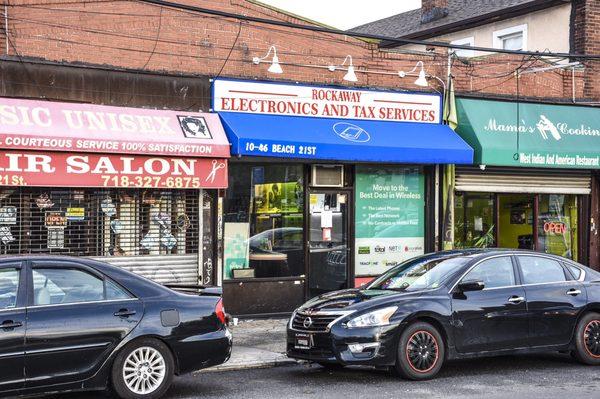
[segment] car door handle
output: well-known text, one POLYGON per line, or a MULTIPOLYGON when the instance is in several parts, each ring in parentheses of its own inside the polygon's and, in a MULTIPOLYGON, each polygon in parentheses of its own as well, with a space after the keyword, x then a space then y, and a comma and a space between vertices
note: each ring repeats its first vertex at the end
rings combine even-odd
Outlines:
POLYGON ((24 326, 23 325, 23 323, 18 321, 16 322, 11 320, 7 320, 0 324, 0 328, 5 329, 12 329, 16 328, 24 326))
POLYGON ((134 310, 124 309, 120 309, 120 310, 114 313, 114 316, 124 318, 128 318, 126 317, 132 316, 136 314, 136 311, 134 310))
POLYGON ((581 294, 581 290, 575 289, 571 289, 566 292, 567 295, 576 296, 580 294, 581 294))
POLYGON ((515 296, 517 295, 510 297, 508 300, 509 303, 514 304, 519 304, 525 301, 525 298, 521 296, 515 296))

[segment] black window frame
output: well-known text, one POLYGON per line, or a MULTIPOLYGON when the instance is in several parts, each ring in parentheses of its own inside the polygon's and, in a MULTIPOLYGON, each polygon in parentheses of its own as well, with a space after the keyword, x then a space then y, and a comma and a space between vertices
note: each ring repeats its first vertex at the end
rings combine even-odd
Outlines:
POLYGON ((473 270, 485 262, 495 259, 500 258, 509 258, 512 265, 512 269, 514 280, 514 284, 512 285, 493 287, 484 287, 483 291, 490 289, 497 289, 515 287, 520 286, 522 282, 521 276, 517 267, 515 260, 513 255, 508 254, 502 255, 492 256, 480 260, 470 267, 458 281, 457 285, 464 281, 467 281, 466 278, 473 270))

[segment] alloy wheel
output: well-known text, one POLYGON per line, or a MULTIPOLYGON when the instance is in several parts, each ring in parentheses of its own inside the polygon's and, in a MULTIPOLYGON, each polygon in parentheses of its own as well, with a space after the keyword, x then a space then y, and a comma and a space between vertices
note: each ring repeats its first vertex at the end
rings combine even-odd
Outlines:
POLYGON ((426 373, 434 368, 438 361, 439 353, 439 349, 437 341, 433 335, 427 331, 422 330, 414 333, 409 339, 406 348, 406 356, 409 366, 415 371, 421 373, 426 373))
POLYGON ((157 390, 161 385, 165 378, 166 372, 166 366, 164 358, 159 351, 154 348, 145 346, 137 348, 129 354, 124 363, 123 370, 123 378, 125 383, 130 391, 136 394, 141 395, 149 394, 157 390))
POLYGON ((600 358, 600 320, 591 320, 586 326, 584 330, 584 342, 586 351, 592 356, 596 358, 600 358))

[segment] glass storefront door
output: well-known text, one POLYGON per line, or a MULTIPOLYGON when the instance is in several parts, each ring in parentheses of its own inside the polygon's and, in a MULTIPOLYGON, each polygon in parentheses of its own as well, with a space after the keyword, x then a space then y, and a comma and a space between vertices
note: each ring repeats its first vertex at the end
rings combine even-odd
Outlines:
POLYGON ((347 288, 349 277, 349 259, 351 252, 349 246, 349 222, 350 196, 348 192, 337 190, 311 190, 309 194, 309 205, 308 260, 309 267, 308 276, 308 294, 309 298, 331 291, 347 288))

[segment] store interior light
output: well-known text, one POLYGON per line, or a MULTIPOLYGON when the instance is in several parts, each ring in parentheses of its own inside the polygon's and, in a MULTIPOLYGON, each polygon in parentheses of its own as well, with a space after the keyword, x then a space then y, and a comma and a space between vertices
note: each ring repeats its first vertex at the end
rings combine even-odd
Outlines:
POLYGON ((283 70, 280 64, 279 59, 277 55, 275 46, 270 46, 270 47, 267 53, 264 57, 253 57, 253 64, 258 65, 270 56, 272 50, 273 54, 271 65, 268 69, 268 72, 276 74, 282 74, 283 70))

